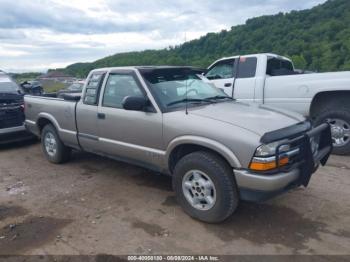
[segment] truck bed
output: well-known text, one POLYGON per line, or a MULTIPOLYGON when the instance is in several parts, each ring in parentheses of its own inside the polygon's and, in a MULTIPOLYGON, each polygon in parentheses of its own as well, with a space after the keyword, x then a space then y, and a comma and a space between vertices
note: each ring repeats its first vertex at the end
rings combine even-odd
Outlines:
POLYGON ((24 100, 25 106, 26 126, 29 130, 39 136, 41 129, 42 125, 48 121, 52 123, 58 131, 61 138, 68 145, 74 147, 78 146, 77 134, 76 121, 76 108, 77 102, 73 100, 65 100, 61 98, 50 97, 42 96, 33 96, 25 95, 24 100))

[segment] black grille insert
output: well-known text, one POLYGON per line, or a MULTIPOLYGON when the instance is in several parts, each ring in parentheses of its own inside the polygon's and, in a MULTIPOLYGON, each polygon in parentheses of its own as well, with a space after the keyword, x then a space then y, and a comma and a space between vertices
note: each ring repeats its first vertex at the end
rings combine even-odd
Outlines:
POLYGON ((6 128, 15 127, 23 125, 24 119, 25 119, 23 111, 20 105, 15 105, 11 104, 13 105, 0 106, 0 128, 6 128))

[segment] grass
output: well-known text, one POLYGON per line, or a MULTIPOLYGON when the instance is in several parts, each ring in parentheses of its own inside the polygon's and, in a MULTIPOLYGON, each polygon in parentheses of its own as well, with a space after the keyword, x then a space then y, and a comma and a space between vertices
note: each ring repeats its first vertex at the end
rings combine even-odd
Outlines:
POLYGON ((43 88, 46 93, 51 93, 56 92, 66 87, 66 85, 64 83, 52 81, 43 81, 42 84, 43 88))

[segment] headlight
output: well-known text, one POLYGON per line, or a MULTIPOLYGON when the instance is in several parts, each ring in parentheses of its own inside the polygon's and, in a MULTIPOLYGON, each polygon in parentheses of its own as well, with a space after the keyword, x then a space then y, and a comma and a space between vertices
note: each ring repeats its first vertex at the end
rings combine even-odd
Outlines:
MULTIPOLYGON (((281 140, 283 141, 272 142, 274 143, 266 144, 262 145, 257 148, 255 155, 256 156, 262 157, 275 155, 277 147, 282 143, 287 142, 289 141, 287 140, 281 140)), ((287 145, 282 145, 279 150, 281 151, 279 152, 285 152, 289 150, 290 149, 290 145, 286 144, 287 145)))
POLYGON ((288 140, 282 140, 268 144, 261 145, 257 148, 254 156, 250 164, 249 168, 254 171, 265 171, 272 170, 285 165, 289 163, 290 156, 294 155, 300 152, 298 148, 291 150, 291 146, 288 144, 288 140), (276 156, 277 147, 278 149, 279 156, 276 156))

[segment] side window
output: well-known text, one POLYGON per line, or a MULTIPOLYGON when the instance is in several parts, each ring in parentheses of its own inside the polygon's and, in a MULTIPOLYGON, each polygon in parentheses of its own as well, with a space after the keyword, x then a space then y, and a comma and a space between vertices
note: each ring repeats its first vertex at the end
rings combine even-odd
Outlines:
POLYGON ((255 77, 256 73, 257 65, 257 58, 255 57, 241 57, 240 60, 238 69, 238 73, 237 77, 240 78, 248 78, 255 77))
POLYGON ((111 74, 108 79, 105 89, 103 99, 102 106, 109 107, 118 108, 122 108, 122 102, 125 97, 130 96, 143 96, 143 93, 140 88, 133 75, 127 74, 111 74))
POLYGON ((274 71, 280 69, 280 61, 278 59, 274 58, 269 58, 271 59, 268 59, 267 63, 267 67, 266 74, 271 75, 272 75, 274 71))
POLYGON ((287 70, 293 71, 294 69, 293 65, 290 61, 284 60, 282 60, 281 63, 281 68, 283 68, 287 70))
POLYGON ((89 80, 88 81, 86 88, 84 100, 84 104, 92 105, 96 105, 98 104, 99 92, 100 89, 105 75, 104 73, 95 73, 97 74, 92 74, 89 80))
POLYGON ((225 79, 232 78, 234 77, 233 72, 234 72, 234 68, 235 60, 232 59, 230 60, 221 61, 216 64, 207 72, 206 77, 211 80, 218 79, 225 79))

